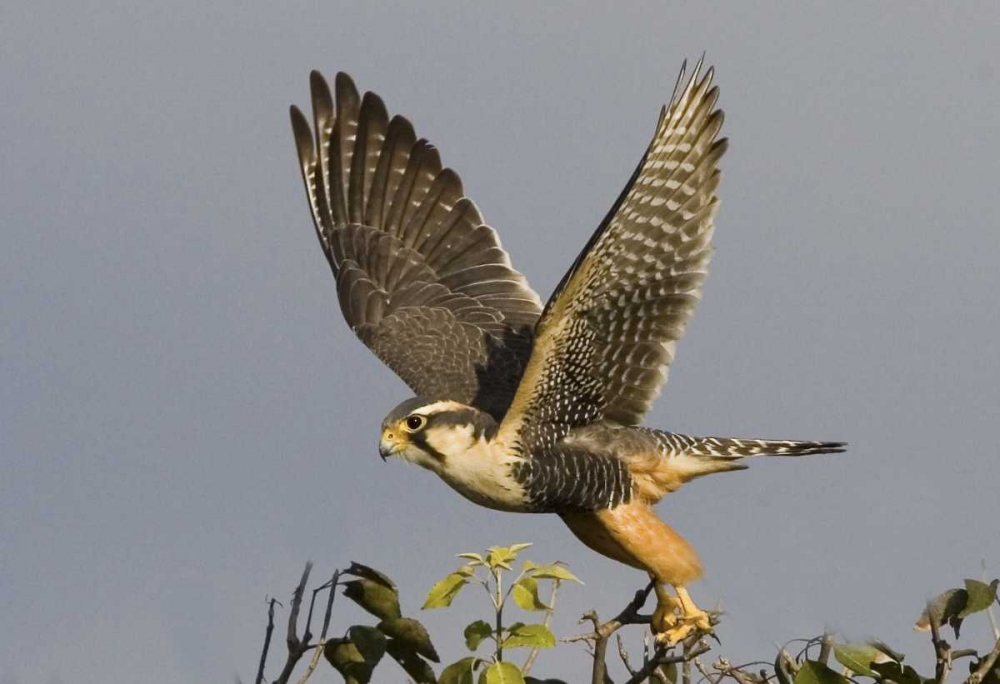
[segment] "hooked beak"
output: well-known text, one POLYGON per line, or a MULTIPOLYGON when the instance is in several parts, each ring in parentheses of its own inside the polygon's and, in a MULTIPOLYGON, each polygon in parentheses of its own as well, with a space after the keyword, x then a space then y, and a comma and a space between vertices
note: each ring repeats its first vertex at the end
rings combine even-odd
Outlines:
POLYGON ((399 448, 398 443, 390 440, 383 436, 380 441, 379 448, 379 454, 383 461, 385 461, 391 456, 395 455, 399 448))

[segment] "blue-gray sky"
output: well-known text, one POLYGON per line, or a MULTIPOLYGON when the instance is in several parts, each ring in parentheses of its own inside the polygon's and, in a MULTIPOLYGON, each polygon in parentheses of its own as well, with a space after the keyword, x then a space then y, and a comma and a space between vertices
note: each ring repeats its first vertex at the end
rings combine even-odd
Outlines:
MULTIPOLYGON (((405 609, 415 613, 427 588, 454 565, 452 554, 493 544, 535 541, 534 559, 565 559, 587 585, 566 587, 555 629, 566 636, 587 607, 611 615, 644 580, 640 574, 589 553, 554 518, 500 514, 472 506, 428 473, 377 458, 378 423, 409 391, 346 330, 311 226, 287 121, 288 103, 307 104, 309 69, 346 70, 437 145, 533 286, 546 296, 614 200, 649 138, 682 59, 703 53, 716 66, 728 136, 712 277, 649 425, 698 434, 849 440, 846 455, 757 462, 750 471, 704 479, 667 498, 658 510, 700 549, 708 574, 692 591, 703 604, 724 606, 723 653, 736 660, 773 655, 773 644, 831 627, 852 636, 879 635, 906 651, 927 650, 910 626, 928 595, 978 573, 981 559, 1000 572, 997 421, 1000 416, 997 180, 1000 176, 1000 11, 995 3, 623 4, 511 3, 484 10, 459 2, 405 6, 296 1, 270 5, 237 3, 20 2, 0 9, 0 460, 0 682, 215 682, 252 677, 263 631, 266 595, 286 596, 307 557, 324 573, 355 559, 382 568, 401 584, 405 609)), ((447 659, 462 655, 460 628, 486 607, 472 594, 449 612, 422 614, 447 659)), ((580 680, 583 650, 565 646, 539 660, 538 672, 580 680)), ((337 609, 337 629, 362 616, 344 603, 337 609)), ((988 636, 981 623, 965 629, 972 641, 988 636)), ((379 681, 402 679, 388 668, 379 681)))

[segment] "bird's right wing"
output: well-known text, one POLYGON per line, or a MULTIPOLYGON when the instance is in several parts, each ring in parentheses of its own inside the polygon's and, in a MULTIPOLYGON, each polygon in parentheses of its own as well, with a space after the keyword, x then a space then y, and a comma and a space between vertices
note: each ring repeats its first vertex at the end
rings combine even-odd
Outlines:
POLYGON ((541 310, 541 300, 512 266, 508 256, 472 201, 464 197, 459 175, 442 166, 437 150, 424 139, 418 140, 409 121, 397 115, 390 120, 382 100, 370 91, 361 98, 351 78, 340 72, 335 79, 336 107, 327 83, 318 72, 311 73, 315 139, 301 110, 291 107, 291 119, 305 185, 319 241, 336 278, 341 309, 352 331, 420 396, 458 401, 485 410, 500 419, 508 406, 528 358, 533 329, 541 310))
POLYGON ((522 453, 546 453, 573 428, 604 420, 624 425, 637 425, 664 384, 676 341, 682 337, 699 298, 712 251, 713 219, 717 209, 718 163, 728 144, 718 137, 724 115, 715 107, 719 89, 711 86, 712 70, 699 77, 700 62, 685 85, 683 68, 671 101, 661 114, 653 140, 619 198, 550 299, 537 326, 532 354, 511 407, 500 427, 499 437, 522 453))

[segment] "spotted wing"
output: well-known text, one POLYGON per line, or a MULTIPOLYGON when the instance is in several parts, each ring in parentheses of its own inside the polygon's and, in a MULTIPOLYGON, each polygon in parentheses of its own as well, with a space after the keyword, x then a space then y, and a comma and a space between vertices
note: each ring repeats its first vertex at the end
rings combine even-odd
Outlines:
POLYGON ((699 77, 700 62, 685 85, 683 68, 669 106, 662 111, 653 140, 620 197, 550 299, 537 326, 533 352, 510 409, 499 431, 502 438, 529 453, 547 452, 574 427, 604 420, 624 425, 638 425, 665 382, 677 340, 681 339, 700 295, 712 251, 713 218, 717 209, 718 163, 726 148, 726 139, 717 139, 724 114, 715 107, 719 89, 711 86, 712 70, 699 77))
POLYGON ((401 116, 389 117, 381 99, 370 91, 361 98, 351 78, 340 72, 335 79, 336 106, 327 83, 317 71, 311 77, 315 138, 303 113, 292 105, 291 119, 305 185, 319 241, 336 278, 339 302, 346 321, 359 338, 419 395, 461 401, 501 417, 510 402, 529 355, 533 329, 541 310, 541 302, 520 273, 514 270, 493 229, 485 225, 476 205, 465 196, 458 174, 442 166, 437 150, 425 140, 417 139, 411 123, 401 116))

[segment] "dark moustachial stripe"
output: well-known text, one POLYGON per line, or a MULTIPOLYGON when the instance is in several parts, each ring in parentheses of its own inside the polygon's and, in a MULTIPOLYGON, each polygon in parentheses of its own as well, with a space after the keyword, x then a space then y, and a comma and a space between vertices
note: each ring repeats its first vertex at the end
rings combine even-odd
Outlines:
POLYGON ((431 456, 438 461, 443 463, 446 459, 446 456, 432 447, 427 441, 426 434, 423 430, 410 435, 410 441, 427 454, 431 456))
POLYGON ((631 500, 632 481, 625 462, 617 458, 589 452, 560 445, 552 449, 543 458, 535 457, 515 464, 512 468, 513 477, 525 488, 533 512, 564 512, 568 509, 597 510, 616 507, 631 500))

